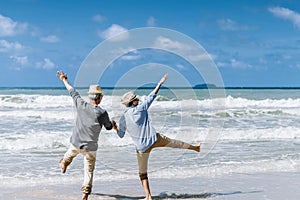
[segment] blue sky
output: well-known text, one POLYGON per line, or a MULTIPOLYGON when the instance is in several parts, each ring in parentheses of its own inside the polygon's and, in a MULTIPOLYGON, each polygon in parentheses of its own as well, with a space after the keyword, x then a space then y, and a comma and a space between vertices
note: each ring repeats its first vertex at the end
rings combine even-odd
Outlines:
MULTIPOLYGON (((68 74, 72 83, 76 74, 86 57, 97 45, 119 32, 144 27, 160 27, 177 31, 188 36, 200 44, 212 58, 221 74, 225 86, 254 86, 258 87, 275 86, 300 86, 300 2, 295 0, 248 0, 243 1, 237 0, 226 1, 212 0, 94 0, 0 0, 0 87, 62 86, 55 76, 55 72, 59 69, 65 70, 68 74)), ((119 67, 140 65, 149 62, 181 66, 185 69, 186 76, 190 76, 192 85, 203 82, 193 77, 193 71, 185 67, 188 63, 161 52, 146 52, 138 51, 126 56, 131 59, 122 59, 115 62, 119 67)), ((115 74, 109 73, 100 84, 104 86, 114 86, 116 77, 122 76, 123 71, 116 69, 115 74)), ((141 73, 141 77, 147 75, 141 73)))

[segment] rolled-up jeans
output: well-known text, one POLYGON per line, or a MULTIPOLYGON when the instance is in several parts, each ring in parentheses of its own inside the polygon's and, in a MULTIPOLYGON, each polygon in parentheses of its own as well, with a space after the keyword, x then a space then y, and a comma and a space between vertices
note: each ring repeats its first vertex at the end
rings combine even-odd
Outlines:
POLYGON ((63 162, 65 166, 68 166, 72 161, 79 153, 83 155, 84 157, 84 179, 81 191, 86 194, 90 194, 92 189, 93 178, 93 174, 95 166, 96 158, 96 151, 90 151, 82 149, 79 149, 74 146, 71 144, 69 148, 65 154, 64 155, 63 162))
POLYGON ((154 148, 163 147, 178 148, 183 149, 187 149, 191 146, 190 145, 186 143, 179 140, 171 139, 163 135, 164 134, 157 133, 157 141, 148 149, 144 152, 141 152, 137 151, 137 155, 139 170, 139 175, 141 180, 148 179, 147 173, 148 169, 148 161, 150 153, 154 148))

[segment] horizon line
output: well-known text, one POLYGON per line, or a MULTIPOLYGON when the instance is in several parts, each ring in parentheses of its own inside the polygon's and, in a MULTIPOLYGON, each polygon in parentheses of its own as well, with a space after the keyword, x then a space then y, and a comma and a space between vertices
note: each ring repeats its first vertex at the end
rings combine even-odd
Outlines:
MULTIPOLYGON (((208 87, 203 86, 203 87, 196 86, 192 87, 184 87, 176 86, 170 87, 162 86, 161 89, 300 89, 300 86, 228 86, 220 87, 216 86, 212 87, 208 86, 208 87)), ((16 86, 0 86, 0 89, 65 89, 65 87, 63 86, 16 86)), ((125 87, 119 87, 105 86, 101 86, 102 89, 153 89, 156 87, 135 87, 131 86, 125 87)), ((90 87, 75 87, 73 88, 80 89, 86 89, 90 87)))

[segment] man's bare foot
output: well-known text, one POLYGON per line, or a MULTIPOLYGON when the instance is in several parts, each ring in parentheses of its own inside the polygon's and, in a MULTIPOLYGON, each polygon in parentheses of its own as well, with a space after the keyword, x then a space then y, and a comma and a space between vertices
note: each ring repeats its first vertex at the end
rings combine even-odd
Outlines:
POLYGON ((59 165, 61 169, 61 172, 64 173, 66 172, 67 166, 63 163, 63 159, 62 157, 59 161, 59 165))
POLYGON ((88 194, 84 193, 82 196, 82 200, 88 200, 88 194))
POLYGON ((144 200, 152 200, 152 199, 151 195, 147 195, 144 200))

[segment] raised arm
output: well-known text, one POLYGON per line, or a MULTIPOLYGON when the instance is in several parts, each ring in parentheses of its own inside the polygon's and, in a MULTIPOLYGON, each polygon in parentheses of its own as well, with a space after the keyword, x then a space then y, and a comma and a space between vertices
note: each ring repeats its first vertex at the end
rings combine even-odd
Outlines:
POLYGON ((168 74, 165 74, 158 83, 156 87, 153 91, 156 95, 157 94, 161 86, 166 80, 168 78, 168 74))
POLYGON ((73 88, 71 84, 69 83, 67 79, 67 75, 62 71, 57 71, 57 76, 64 84, 67 90, 71 90, 73 88))

